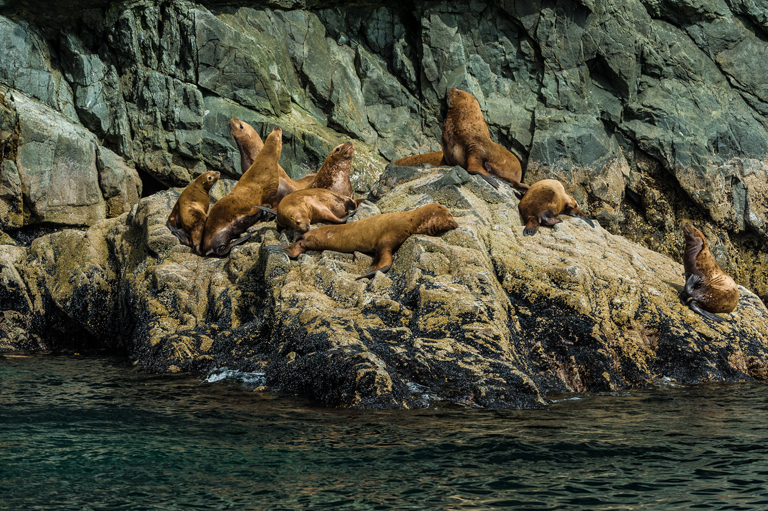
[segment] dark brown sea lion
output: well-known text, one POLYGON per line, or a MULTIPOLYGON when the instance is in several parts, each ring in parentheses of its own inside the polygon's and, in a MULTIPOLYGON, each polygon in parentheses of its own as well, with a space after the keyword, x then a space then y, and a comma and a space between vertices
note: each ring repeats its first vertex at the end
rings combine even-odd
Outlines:
POLYGON ((393 164, 399 166, 413 166, 427 163, 433 166, 443 166, 448 165, 441 150, 433 152, 409 156, 395 161, 393 164))
POLYGON ((525 223, 524 236, 535 235, 540 225, 553 226, 562 221, 556 217, 560 214, 565 214, 585 220, 594 229, 594 223, 585 217, 575 200, 565 192, 563 185, 557 180, 546 179, 533 184, 519 201, 518 208, 522 218, 525 223))
POLYGON ((355 153, 354 147, 350 141, 337 146, 329 155, 324 162, 310 186, 310 188, 322 188, 330 190, 343 196, 350 197, 354 196, 350 178, 352 159, 355 153))
POLYGON ((449 230, 456 229, 458 225, 447 208, 439 204, 433 203, 411 211, 390 213, 377 215, 346 224, 321 226, 305 233, 294 243, 284 249, 276 248, 285 251, 292 259, 309 250, 330 250, 347 253, 351 253, 357 251, 372 254, 374 258, 369 273, 359 278, 372 278, 376 271, 386 272, 391 266, 394 253, 411 234, 424 234, 434 236, 449 230))
POLYGON ((684 301, 692 310, 713 321, 726 321, 725 319, 712 313, 730 313, 736 308, 739 298, 738 287, 732 278, 722 270, 710 252, 707 240, 701 232, 691 225, 687 225, 683 228, 686 243, 683 261, 687 280, 682 294, 684 301))
POLYGON ((245 241, 247 237, 236 239, 246 230, 264 216, 264 212, 254 207, 259 206, 276 208, 279 201, 278 190, 279 186, 278 163, 282 148, 282 129, 275 127, 251 166, 243 175, 229 194, 214 204, 208 215, 200 247, 200 254, 224 256, 235 246, 245 241))
POLYGON ((494 187, 499 188, 492 175, 511 184, 513 188, 525 194, 529 187, 521 182, 522 169, 518 158, 508 150, 492 140, 477 99, 470 93, 456 89, 450 89, 448 93, 449 108, 443 125, 442 136, 442 151, 447 165, 459 165, 471 174, 479 174, 494 187))
POLYGON ((349 211, 354 210, 357 206, 356 202, 349 197, 341 195, 327 189, 319 188, 308 188, 310 189, 296 191, 283 198, 277 208, 277 224, 283 227, 289 227, 303 234, 309 230, 310 224, 320 222, 337 223, 343 223, 347 218, 349 211))
MULTIPOLYGON (((231 134, 235 140, 239 150, 241 158, 241 168, 242 172, 246 172, 251 166, 264 145, 260 136, 254 128, 245 122, 234 117, 229 120, 229 129, 231 134)), ((314 179, 317 174, 310 174, 298 180, 292 180, 280 165, 278 165, 279 179, 280 177, 279 197, 281 198, 297 190, 309 188, 314 179)))
POLYGON ((209 191, 220 177, 220 172, 208 171, 199 176, 182 191, 167 221, 167 226, 183 245, 189 246, 199 253, 199 247, 203 233, 209 207, 209 191))

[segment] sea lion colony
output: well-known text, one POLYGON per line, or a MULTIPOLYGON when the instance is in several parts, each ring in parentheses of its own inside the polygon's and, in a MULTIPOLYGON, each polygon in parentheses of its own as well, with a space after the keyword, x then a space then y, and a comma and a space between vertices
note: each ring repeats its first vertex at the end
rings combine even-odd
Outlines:
MULTIPOLYGON (((348 224, 344 223, 362 200, 354 200, 350 176, 354 148, 351 142, 339 145, 330 154, 319 171, 297 180, 291 179, 278 163, 282 148, 282 129, 275 127, 265 143, 251 125, 233 117, 228 125, 240 152, 243 175, 230 193, 219 201, 208 211, 208 192, 219 177, 218 173, 208 172, 201 175, 182 192, 168 220, 167 226, 178 239, 200 256, 226 256, 233 247, 246 241, 250 236, 239 237, 254 223, 276 217, 279 227, 292 229, 302 235, 289 247, 271 246, 267 249, 286 253, 292 260, 308 250, 368 253, 374 257, 369 273, 358 278, 372 278, 377 271, 386 272, 390 267, 396 250, 412 234, 438 235, 459 227, 449 210, 440 204, 430 204, 411 211, 381 214, 348 224), (309 225, 317 222, 332 223, 311 230, 309 225)), ((530 185, 522 183, 522 168, 516 155, 492 141, 477 99, 470 93, 452 88, 447 95, 448 111, 442 127, 442 150, 398 159, 393 164, 403 166, 430 164, 434 166, 458 165, 471 174, 478 174, 496 189, 500 186, 499 180, 514 188, 521 197, 518 208, 524 224, 523 235, 534 236, 541 225, 551 227, 562 221, 556 216, 564 214, 580 218, 594 229, 594 223, 584 215, 577 203, 557 180, 546 179, 530 185)), ((735 310, 739 298, 737 286, 715 261, 701 232, 692 226, 685 226, 686 244, 684 262, 686 283, 680 299, 694 311, 712 321, 726 321, 713 313, 726 313, 735 310)))

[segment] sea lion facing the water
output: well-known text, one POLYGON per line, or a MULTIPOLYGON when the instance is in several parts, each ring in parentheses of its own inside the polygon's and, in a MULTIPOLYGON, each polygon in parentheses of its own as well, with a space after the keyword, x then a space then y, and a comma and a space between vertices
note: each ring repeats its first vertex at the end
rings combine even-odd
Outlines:
POLYGON ((279 186, 278 163, 282 148, 282 129, 275 127, 251 166, 243 175, 229 194, 214 204, 208 215, 200 247, 200 254, 224 256, 235 246, 245 241, 247 237, 236 239, 263 216, 264 212, 254 207, 259 206, 275 208, 279 202, 279 186))
POLYGON ((731 312, 736 308, 739 298, 739 293, 737 285, 729 275, 723 271, 710 252, 707 240, 701 232, 691 225, 686 225, 683 230, 686 243, 683 260, 686 282, 682 296, 684 301, 692 310, 713 321, 726 321, 725 319, 712 313, 726 313, 731 312))
POLYGON ((556 217, 560 214, 565 214, 583 219, 594 229, 594 223, 585 217, 575 200, 565 192, 563 185, 557 180, 547 179, 533 183, 518 204, 518 209, 525 224, 524 235, 529 236, 536 234, 540 225, 553 226, 562 221, 556 217))
POLYGON ((199 247, 203 233, 210 201, 209 192, 212 187, 219 179, 221 173, 213 171, 208 171, 199 176, 182 191, 167 221, 168 227, 181 243, 192 248, 199 253, 199 247))
MULTIPOLYGON (((229 129, 231 134, 235 140, 239 150, 241 158, 241 170, 244 174, 251 166, 264 145, 260 136, 256 130, 249 124, 233 116, 229 122, 229 129)), ((281 198, 297 190, 309 188, 315 178, 316 174, 310 174, 298 180, 292 180, 278 163, 278 170, 280 181, 278 195, 281 198)))
POLYGON ((360 278, 372 278, 376 271, 386 272, 390 268, 393 261, 393 255, 406 239, 413 234, 423 234, 435 236, 459 226, 447 208, 434 202, 411 211, 381 214, 366 218, 347 224, 322 226, 305 233, 293 244, 283 249, 292 260, 308 250, 331 250, 340 252, 351 253, 357 251, 374 255, 374 259, 368 273, 360 278))
POLYGON ((491 140, 489 131, 478 102, 472 94, 454 88, 449 90, 448 95, 449 108, 442 128, 442 152, 447 165, 459 165, 471 174, 479 174, 494 187, 499 187, 492 175, 507 182, 524 195, 530 186, 521 183, 522 169, 518 158, 508 150, 491 140))

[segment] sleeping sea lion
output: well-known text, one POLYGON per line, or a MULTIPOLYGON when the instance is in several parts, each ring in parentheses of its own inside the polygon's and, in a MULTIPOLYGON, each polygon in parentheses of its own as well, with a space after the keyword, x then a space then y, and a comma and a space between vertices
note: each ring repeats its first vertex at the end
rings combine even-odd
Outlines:
POLYGON ((198 253, 209 206, 209 191, 220 177, 220 172, 208 171, 199 176, 182 191, 167 221, 167 226, 182 244, 191 247, 198 253))
POLYGON ((277 167, 282 148, 282 129, 275 127, 251 166, 243 175, 229 194, 215 203, 209 212, 200 246, 200 253, 206 256, 210 255, 225 256, 235 246, 249 238, 235 239, 263 216, 264 212, 253 207, 257 206, 276 207, 279 201, 278 195, 279 179, 277 167))
POLYGON ((685 273, 687 279, 682 296, 684 301, 692 310, 713 321, 726 321, 725 319, 712 313, 730 313, 736 308, 739 298, 738 287, 732 278, 722 270, 710 252, 707 240, 701 232, 691 225, 687 225, 683 228, 686 243, 683 260, 685 273))
POLYGON ((386 272, 391 266, 393 259, 393 254, 411 234, 424 234, 434 236, 449 230, 456 229, 458 225, 447 208, 434 202, 411 211, 381 214, 366 218, 347 224, 322 226, 305 233, 293 244, 285 248, 277 247, 278 250, 284 250, 292 260, 308 250, 330 250, 348 253, 357 251, 374 255, 374 258, 368 274, 358 278, 369 278, 374 276, 376 271, 386 272))
POLYGON ((562 221, 555 217, 560 214, 565 214, 585 220, 594 229, 594 223, 585 217, 575 200, 565 192, 563 185, 558 180, 546 179, 533 184, 519 201, 518 208, 522 218, 525 223, 524 236, 530 236, 536 234, 540 225, 552 226, 562 221))
POLYGON ((443 166, 448 165, 441 150, 433 152, 409 156, 397 160, 392 164, 399 166, 413 166, 427 163, 433 166, 443 166))
MULTIPOLYGON (((251 166, 264 145, 259 134, 252 126, 245 122, 234 117, 229 120, 229 129, 231 134, 235 140, 239 150, 241 158, 241 171, 246 172, 251 166)), ((310 174, 298 180, 292 180, 278 163, 278 169, 280 181, 279 196, 281 198, 294 191, 309 188, 316 175, 317 174, 310 174)))
POLYGON ((320 188, 327 189, 346 197, 353 197, 353 192, 350 177, 352 159, 355 153, 354 147, 350 141, 339 145, 331 152, 316 175, 309 188, 320 188))
POLYGON ((478 102, 472 94, 454 88, 449 90, 448 95, 449 108, 442 128, 442 150, 446 164, 460 166, 471 174, 479 174, 494 187, 499 188, 493 176, 509 182, 513 188, 525 194, 529 187, 521 182, 522 169, 518 158, 508 150, 491 140, 489 131, 478 102))
POLYGON ((291 228, 302 234, 309 230, 310 224, 319 222, 342 223, 346 220, 349 212, 357 207, 356 202, 349 197, 343 196, 327 189, 319 188, 311 188, 294 192, 281 200, 276 212, 278 225, 291 228))

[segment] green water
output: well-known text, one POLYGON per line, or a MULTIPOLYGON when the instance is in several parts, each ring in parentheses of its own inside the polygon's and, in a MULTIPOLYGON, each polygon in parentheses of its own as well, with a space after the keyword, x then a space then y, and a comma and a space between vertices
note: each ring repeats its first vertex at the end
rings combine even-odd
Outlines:
POLYGON ((319 408, 293 397, 255 393, 250 388, 258 383, 227 380, 206 384, 201 377, 152 376, 135 371, 125 359, 52 356, 3 358, 0 354, 0 508, 54 510, 343 509, 768 509, 768 385, 755 383, 661 388, 610 395, 568 396, 541 411, 490 411, 474 408, 436 407, 428 410, 376 412, 319 408))

